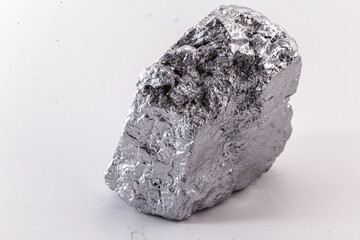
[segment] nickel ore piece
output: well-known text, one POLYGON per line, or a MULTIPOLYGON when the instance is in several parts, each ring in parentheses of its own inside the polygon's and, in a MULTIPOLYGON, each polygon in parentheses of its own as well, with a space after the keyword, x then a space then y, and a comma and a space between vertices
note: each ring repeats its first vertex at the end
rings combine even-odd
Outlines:
POLYGON ((161 216, 169 219, 182 220, 187 218, 196 211, 216 205, 230 196, 232 192, 245 188, 271 167, 275 159, 283 150, 292 130, 291 125, 292 109, 288 102, 291 95, 295 93, 301 70, 301 60, 295 40, 286 33, 284 29, 272 23, 263 15, 248 8, 233 6, 221 6, 188 31, 155 63, 143 71, 137 84, 137 90, 115 154, 105 174, 106 184, 130 205, 143 212, 161 216))

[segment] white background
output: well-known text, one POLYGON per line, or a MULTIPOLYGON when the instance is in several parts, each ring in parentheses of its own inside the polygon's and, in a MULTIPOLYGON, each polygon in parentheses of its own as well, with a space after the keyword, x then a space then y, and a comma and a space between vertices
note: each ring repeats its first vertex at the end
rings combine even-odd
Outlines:
POLYGON ((168 1, 76 0, 51 1, 0 0, 0 239, 130 239, 134 240, 189 239, 200 240, 280 239, 360 239, 360 87, 359 70, 360 23, 358 1, 314 0, 228 1, 194 0, 168 1), (249 7, 261 12, 286 29, 297 40, 303 60, 303 70, 297 94, 291 100, 294 109, 293 134, 284 152, 277 160, 272 169, 244 191, 236 193, 222 204, 194 215, 186 221, 176 222, 142 214, 127 205, 105 186, 102 175, 111 158, 119 138, 125 116, 130 105, 139 73, 157 59, 189 28, 221 4, 230 3, 249 7))

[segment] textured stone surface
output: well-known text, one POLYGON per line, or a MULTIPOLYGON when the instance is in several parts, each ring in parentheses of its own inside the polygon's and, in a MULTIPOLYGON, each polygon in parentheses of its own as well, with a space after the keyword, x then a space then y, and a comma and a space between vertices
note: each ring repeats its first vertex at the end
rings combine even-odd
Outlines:
POLYGON ((233 6, 221 6, 192 28, 155 63, 142 73, 137 84, 137 91, 114 157, 105 174, 106 184, 124 200, 142 212, 158 215, 171 219, 181 220, 187 218, 195 211, 212 206, 226 199, 234 191, 243 189, 271 167, 276 157, 282 152, 291 132, 292 109, 288 103, 290 97, 296 90, 301 68, 301 61, 295 41, 280 27, 270 22, 266 17, 251 9, 233 6))

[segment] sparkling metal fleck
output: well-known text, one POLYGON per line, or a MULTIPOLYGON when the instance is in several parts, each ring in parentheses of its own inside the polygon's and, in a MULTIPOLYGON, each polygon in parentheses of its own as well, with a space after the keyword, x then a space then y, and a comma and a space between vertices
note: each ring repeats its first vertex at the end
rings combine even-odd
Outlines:
POLYGON ((137 91, 115 154, 105 174, 106 184, 128 203, 143 212, 171 219, 182 220, 188 218, 193 212, 210 207, 223 201, 234 191, 243 189, 271 167, 277 156, 282 152, 291 132, 291 124, 292 110, 288 102, 291 95, 295 93, 301 70, 301 58, 297 51, 296 42, 280 27, 272 23, 263 15, 248 8, 233 6, 221 6, 192 28, 155 63, 143 71, 137 84, 137 91))

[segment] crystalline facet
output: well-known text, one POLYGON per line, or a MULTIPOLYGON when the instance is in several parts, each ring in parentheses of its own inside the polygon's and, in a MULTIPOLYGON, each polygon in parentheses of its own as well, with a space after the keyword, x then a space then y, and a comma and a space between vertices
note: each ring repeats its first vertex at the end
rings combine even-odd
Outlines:
POLYGON ((232 6, 221 6, 193 27, 156 62, 142 73, 138 82, 136 94, 114 157, 105 174, 106 184, 124 200, 141 211, 171 219, 181 220, 187 218, 195 211, 212 206, 226 199, 234 191, 243 189, 271 167, 275 159, 282 151, 291 133, 291 124, 292 110, 288 102, 291 95, 295 93, 301 70, 301 58, 297 51, 297 44, 282 28, 272 23, 260 13, 247 8, 232 6))

